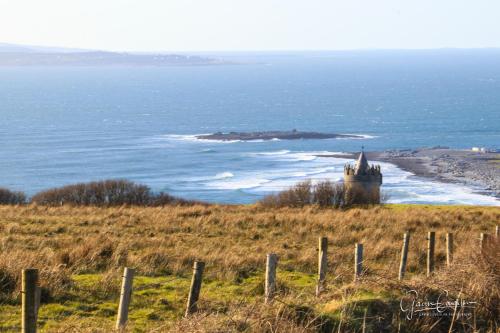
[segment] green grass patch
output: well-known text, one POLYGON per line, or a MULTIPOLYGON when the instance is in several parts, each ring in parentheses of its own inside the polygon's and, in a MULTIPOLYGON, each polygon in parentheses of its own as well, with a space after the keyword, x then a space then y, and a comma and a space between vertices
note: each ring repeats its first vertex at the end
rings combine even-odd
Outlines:
MULTIPOLYGON (((43 333, 60 328, 65 321, 78 323, 80 325, 100 323, 104 327, 112 327, 116 319, 119 297, 120 276, 107 280, 100 274, 82 274, 73 276, 74 286, 65 300, 56 300, 51 303, 41 305, 39 312, 39 327, 43 333), (111 289, 110 284, 117 286, 111 289)), ((129 318, 134 332, 144 332, 160 325, 167 326, 183 316, 191 280, 190 277, 172 276, 157 277, 143 276, 135 276, 133 284, 134 291, 130 308, 129 318)), ((264 289, 264 272, 258 271, 246 278, 237 281, 229 280, 218 280, 207 278, 203 281, 199 305, 201 309, 214 309, 223 312, 229 302, 251 302, 263 297, 264 289)), ((314 292, 316 280, 314 275, 294 271, 278 270, 277 275, 277 284, 281 292, 300 292, 305 289, 314 292)), ((20 306, 5 305, 0 307, 0 331, 11 331, 20 330, 20 306)))

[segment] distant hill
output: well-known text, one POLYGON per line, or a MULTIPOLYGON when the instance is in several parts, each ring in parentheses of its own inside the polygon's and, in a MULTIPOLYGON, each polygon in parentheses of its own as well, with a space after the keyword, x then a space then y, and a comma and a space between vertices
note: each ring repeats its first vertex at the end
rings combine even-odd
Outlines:
POLYGON ((0 43, 0 66, 108 66, 181 66, 214 65, 229 64, 230 62, 219 59, 200 56, 196 56, 175 54, 149 54, 127 53, 77 49, 53 47, 34 46, 0 43))
POLYGON ((88 52, 93 50, 74 48, 53 47, 47 46, 23 45, 6 43, 0 43, 0 53, 67 53, 88 52))

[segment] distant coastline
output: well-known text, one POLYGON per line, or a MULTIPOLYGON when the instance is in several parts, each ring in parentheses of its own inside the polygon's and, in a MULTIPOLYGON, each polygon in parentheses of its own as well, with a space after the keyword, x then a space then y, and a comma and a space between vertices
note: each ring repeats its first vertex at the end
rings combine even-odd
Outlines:
POLYGON ((196 55, 161 53, 144 53, 116 52, 96 50, 72 49, 67 48, 30 46, 0 43, 0 67, 31 66, 195 66, 218 65, 236 64, 236 63, 218 58, 196 55))
POLYGON ((224 60, 213 58, 198 56, 171 54, 155 54, 151 55, 147 54, 116 53, 112 52, 89 52, 67 53, 20 53, 0 52, 0 67, 23 66, 125 66, 190 66, 213 65, 225 65, 233 63, 224 60))
POLYGON ((218 132, 211 134, 197 135, 196 138, 203 140, 232 141, 242 141, 265 140, 289 140, 312 139, 325 139, 348 138, 353 138, 360 139, 365 137, 360 135, 348 134, 325 133, 317 132, 306 132, 295 130, 289 131, 270 131, 248 132, 230 132, 228 133, 218 132))

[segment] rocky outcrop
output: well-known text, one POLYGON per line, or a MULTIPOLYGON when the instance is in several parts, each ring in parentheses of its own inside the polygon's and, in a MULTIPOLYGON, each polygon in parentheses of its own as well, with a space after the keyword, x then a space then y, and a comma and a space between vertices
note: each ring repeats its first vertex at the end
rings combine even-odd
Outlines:
POLYGON ((201 135, 197 136, 198 139, 228 141, 234 141, 271 140, 275 139, 284 140, 311 139, 324 139, 347 138, 363 138, 362 136, 346 134, 323 133, 317 132, 305 132, 294 130, 290 131, 273 131, 251 132, 233 132, 225 133, 219 132, 211 134, 201 135))

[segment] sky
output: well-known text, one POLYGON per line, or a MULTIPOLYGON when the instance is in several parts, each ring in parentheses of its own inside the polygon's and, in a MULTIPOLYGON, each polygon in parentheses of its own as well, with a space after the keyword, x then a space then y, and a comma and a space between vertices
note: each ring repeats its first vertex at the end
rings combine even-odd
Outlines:
POLYGON ((140 0, 0 0, 0 42, 35 45, 70 47, 122 51, 238 51, 382 49, 465 48, 500 47, 500 0, 140 0))

